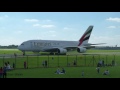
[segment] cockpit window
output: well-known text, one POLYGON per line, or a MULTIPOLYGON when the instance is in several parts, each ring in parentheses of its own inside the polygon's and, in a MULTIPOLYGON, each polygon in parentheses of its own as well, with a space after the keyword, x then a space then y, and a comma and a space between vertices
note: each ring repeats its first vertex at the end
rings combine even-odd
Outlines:
POLYGON ((23 45, 25 44, 20 44, 23 45))

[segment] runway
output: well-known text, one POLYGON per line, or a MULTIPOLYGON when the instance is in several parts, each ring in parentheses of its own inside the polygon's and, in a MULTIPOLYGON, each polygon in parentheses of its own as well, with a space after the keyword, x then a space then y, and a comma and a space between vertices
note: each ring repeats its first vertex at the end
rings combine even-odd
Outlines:
MULTIPOLYGON (((68 56, 72 55, 70 56, 79 55, 120 55, 120 52, 101 52, 97 53, 79 53, 71 54, 67 54, 68 56)), ((41 55, 31 54, 27 54, 24 56, 21 54, 17 54, 16 58, 17 56, 17 58, 22 57, 30 56, 28 57, 33 56, 49 56, 47 55, 41 55)), ((14 58, 16 57, 12 54, 7 54, 3 55, 5 54, 0 54, 0 58, 14 58)), ((59 56, 57 55, 48 55, 51 56, 59 56)), ((65 55, 59 55, 62 56, 67 56, 65 55)))

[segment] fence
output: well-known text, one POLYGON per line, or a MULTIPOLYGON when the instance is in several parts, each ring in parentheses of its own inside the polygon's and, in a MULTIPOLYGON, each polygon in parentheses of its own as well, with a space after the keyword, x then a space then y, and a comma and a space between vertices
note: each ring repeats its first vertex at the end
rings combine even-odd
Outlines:
POLYGON ((100 55, 48 55, 44 56, 40 55, 28 55, 24 56, 20 55, 16 56, 11 55, 5 56, 0 56, 0 65, 1 67, 5 65, 5 63, 9 62, 12 67, 14 66, 12 65, 15 65, 15 69, 19 69, 24 68, 24 65, 26 61, 26 67, 29 68, 38 68, 43 67, 41 68, 45 67, 49 68, 50 67, 74 67, 89 66, 97 66, 98 62, 102 61, 101 60, 105 62, 103 63, 107 66, 110 66, 112 64, 112 60, 114 60, 117 64, 118 65, 119 65, 119 61, 120 55, 102 55, 98 54, 100 55))

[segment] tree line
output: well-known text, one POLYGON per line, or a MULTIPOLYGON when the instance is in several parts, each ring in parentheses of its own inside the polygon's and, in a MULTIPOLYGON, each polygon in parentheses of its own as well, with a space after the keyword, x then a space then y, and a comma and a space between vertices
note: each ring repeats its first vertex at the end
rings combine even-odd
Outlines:
POLYGON ((18 45, 14 45, 2 46, 0 44, 0 48, 3 49, 17 49, 18 45))

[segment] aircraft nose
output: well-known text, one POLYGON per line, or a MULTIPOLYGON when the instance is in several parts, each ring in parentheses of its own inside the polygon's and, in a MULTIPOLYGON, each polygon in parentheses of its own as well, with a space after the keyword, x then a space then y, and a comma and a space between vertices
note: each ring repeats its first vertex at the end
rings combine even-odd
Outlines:
POLYGON ((17 49, 20 49, 20 46, 18 46, 17 49))
POLYGON ((22 49, 21 46, 18 46, 18 49, 21 50, 22 49))

